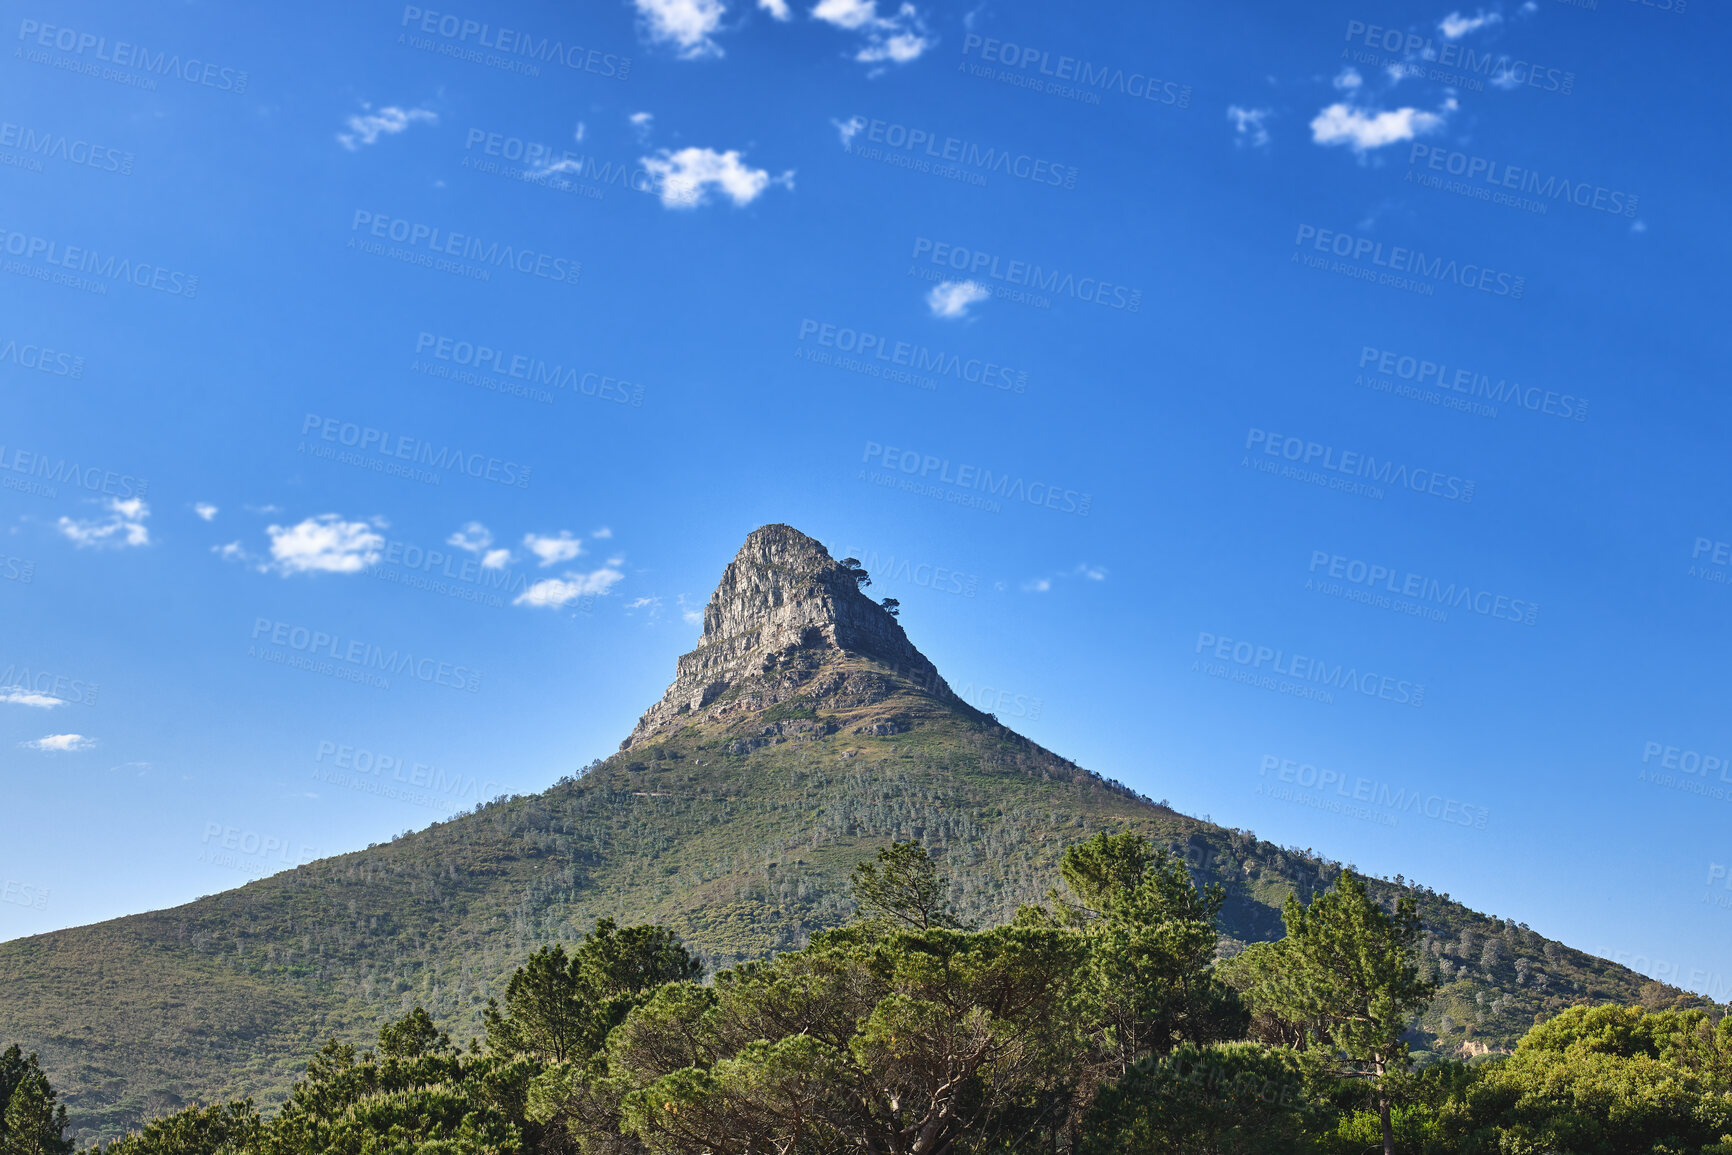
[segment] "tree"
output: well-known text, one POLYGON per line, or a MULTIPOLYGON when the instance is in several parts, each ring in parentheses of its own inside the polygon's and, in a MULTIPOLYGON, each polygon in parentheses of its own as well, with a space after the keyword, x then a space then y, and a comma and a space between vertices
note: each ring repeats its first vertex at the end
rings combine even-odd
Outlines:
POLYGON ((0 1057, 0 1155, 65 1155, 73 1150, 74 1144, 63 1137, 67 1124, 65 1107, 56 1104, 57 1097, 33 1052, 26 1058, 14 1043, 0 1057))
POLYGON ((1703 1010, 1644 1012, 1640 1007, 1604 1006, 1570 1008, 1530 1030, 1509 1058, 1483 1068, 1456 1108, 1442 1117, 1464 1148, 1509 1151, 1568 1151, 1591 1155, 1687 1153, 1732 1154, 1732 1019, 1723 1018, 1716 1028, 1703 1010))
POLYGON ((439 1030, 425 1010, 418 1005, 408 1016, 381 1029, 379 1037, 379 1050, 382 1055, 403 1059, 415 1059, 427 1054, 449 1054, 452 1050, 449 1035, 439 1030))
POLYGON ((504 1008, 491 998, 483 1016, 489 1049, 503 1055, 528 1055, 550 1064, 585 1059, 600 1049, 608 1034, 646 994, 664 983, 700 978, 703 967, 666 927, 636 926, 620 929, 612 919, 603 918, 569 957, 561 944, 537 951, 508 983, 504 1008))
POLYGON ((893 617, 899 616, 899 600, 894 598, 886 597, 880 603, 881 607, 887 611, 893 617))
POLYGON ((1137 833, 1098 834, 1066 849, 1059 866, 1067 891, 1051 893, 1055 922, 1078 928, 1087 947, 1087 964, 1079 976, 1076 1016, 1091 1045, 1076 1071, 1079 1109, 1086 1107, 1103 1083, 1126 1078, 1135 1065, 1166 1054, 1181 1044, 1203 1045, 1241 1037, 1246 1017, 1235 992, 1216 979, 1212 966, 1218 937, 1217 918, 1224 896, 1219 886, 1197 887, 1182 862, 1137 833))
POLYGON ((854 580, 857 588, 863 588, 872 584, 870 578, 858 559, 849 556, 838 563, 839 567, 844 574, 854 580))
POLYGON ((1088 1118, 1078 1155, 1117 1155, 1124 1152, 1181 1155, 1283 1155, 1305 1151, 1303 1130, 1308 1106, 1301 1069, 1292 1052, 1247 1041, 1201 1047, 1187 1043, 1158 1058, 1150 1056, 1139 1061, 1124 1078, 1104 1090, 1088 1118))
POLYGON ((861 913, 870 919, 919 930, 960 927, 961 923, 952 910, 948 898, 948 884, 938 876, 936 864, 917 840, 896 843, 879 851, 876 864, 864 860, 857 864, 851 878, 854 899, 861 913))
POLYGON ((1402 896, 1392 914, 1369 896, 1364 880, 1346 870, 1330 891, 1317 895, 1306 908, 1290 895, 1282 911, 1287 934, 1282 940, 1249 948, 1234 974, 1248 981, 1246 993, 1254 1009, 1272 1014, 1328 1072, 1340 1078, 1368 1080, 1376 1100, 1385 1155, 1395 1155, 1390 1113, 1397 1079, 1408 1069, 1408 1047, 1401 1037, 1414 1017, 1431 999, 1436 986, 1421 979, 1415 960, 1422 929, 1412 896, 1402 896))
POLYGON ((682 983, 663 988, 613 1033, 607 1048, 608 1083, 619 1104, 620 1128, 654 1155, 744 1155, 855 1151, 923 1155, 1014 1149, 1068 1102, 1069 1058, 1080 1043, 1063 1012, 1083 956, 1080 935, 1054 928, 1002 927, 990 931, 900 930, 866 924, 818 934, 809 948, 719 973, 712 989, 682 983))

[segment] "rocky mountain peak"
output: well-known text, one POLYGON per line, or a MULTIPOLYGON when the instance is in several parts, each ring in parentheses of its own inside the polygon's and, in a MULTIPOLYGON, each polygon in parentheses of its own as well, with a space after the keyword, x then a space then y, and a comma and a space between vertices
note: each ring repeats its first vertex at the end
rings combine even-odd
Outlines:
POLYGON ((676 677, 661 701, 645 713, 621 749, 629 748, 672 723, 700 714, 731 689, 751 681, 770 692, 755 698, 755 704, 769 704, 799 689, 826 659, 849 654, 871 660, 938 697, 952 697, 933 665, 911 644, 895 616, 863 592, 855 571, 845 568, 816 540, 785 524, 770 524, 753 531, 724 572, 704 611, 704 632, 696 648, 678 659, 676 677))

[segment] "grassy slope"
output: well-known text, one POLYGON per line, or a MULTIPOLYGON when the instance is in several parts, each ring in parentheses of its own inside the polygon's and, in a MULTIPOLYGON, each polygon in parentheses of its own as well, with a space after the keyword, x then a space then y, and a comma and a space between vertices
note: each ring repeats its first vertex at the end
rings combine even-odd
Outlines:
MULTIPOLYGON (((1279 903, 1327 885, 1337 867, 1165 810, 1080 770, 966 707, 944 706, 851 657, 826 666, 878 681, 882 694, 784 702, 724 723, 694 723, 537 796, 514 798, 367 850, 334 857, 177 908, 0 944, 0 1038, 40 1050, 83 1138, 108 1134, 186 1102, 247 1093, 273 1104, 325 1037, 369 1041, 380 1022, 422 1004, 460 1039, 478 1031, 478 1009, 537 945, 578 937, 600 916, 670 924, 714 966, 802 945, 813 931, 848 917, 847 872, 892 839, 919 837, 947 866, 963 913, 979 923, 997 922, 1053 885, 1062 848, 1101 829, 1138 829, 1183 853, 1195 872, 1227 886, 1226 947, 1280 934, 1279 903)), ((1506 1046, 1535 1020, 1581 998, 1636 1001, 1644 978, 1419 891, 1428 925, 1452 953, 1427 952, 1435 969, 1447 958, 1454 973, 1426 1024, 1434 1033, 1447 1013, 1457 1027, 1441 1046, 1506 1046), (1487 937, 1500 943, 1491 967, 1480 966, 1487 937)))

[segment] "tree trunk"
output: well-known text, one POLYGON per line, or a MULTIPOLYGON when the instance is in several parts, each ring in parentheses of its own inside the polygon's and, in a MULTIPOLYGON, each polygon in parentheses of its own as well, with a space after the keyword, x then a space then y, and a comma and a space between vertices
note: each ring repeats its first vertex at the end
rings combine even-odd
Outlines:
POLYGON ((1391 1118, 1390 1100, 1382 1081, 1382 1073, 1381 1068, 1379 1073, 1378 1096, 1381 1129, 1384 1155, 1395 1155, 1394 1139, 1391 1118))

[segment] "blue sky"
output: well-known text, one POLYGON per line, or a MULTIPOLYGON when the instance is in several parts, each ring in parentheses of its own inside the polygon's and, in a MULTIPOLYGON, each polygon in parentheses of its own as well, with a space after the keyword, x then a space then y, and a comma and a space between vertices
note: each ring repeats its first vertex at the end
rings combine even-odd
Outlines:
POLYGON ((535 791, 610 751, 667 683, 722 567, 754 526, 783 520, 862 560, 951 684, 1043 744, 1184 810, 1436 889, 1723 999, 1732 993, 1731 767, 1727 712, 1732 516, 1724 501, 1725 157, 1713 144, 1726 16, 1707 3, 1168 5, 1058 11, 1030 4, 644 0, 588 6, 299 6, 266 14, 102 4, 15 8, 2 84, 0 449, 0 938, 176 904, 313 856, 364 847, 495 793, 535 791))

